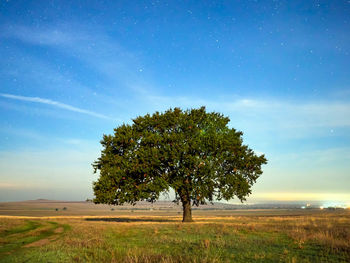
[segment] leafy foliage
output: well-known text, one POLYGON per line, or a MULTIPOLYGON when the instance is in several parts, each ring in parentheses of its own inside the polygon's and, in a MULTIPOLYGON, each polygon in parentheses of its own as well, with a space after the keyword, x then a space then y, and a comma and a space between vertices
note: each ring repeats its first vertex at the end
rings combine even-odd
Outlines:
POLYGON ((191 202, 196 205, 215 200, 229 200, 235 196, 242 201, 251 193, 251 187, 262 173, 261 166, 267 162, 264 155, 258 156, 248 146, 243 145, 242 132, 228 127, 229 118, 214 112, 208 113, 204 107, 183 111, 178 108, 171 109, 163 113, 156 112, 152 115, 141 116, 134 119, 132 125, 123 124, 115 129, 113 135, 104 135, 102 142, 103 149, 100 157, 93 165, 95 172, 100 171, 100 179, 94 183, 95 203, 122 204, 126 202, 131 203, 141 200, 153 202, 158 199, 161 193, 174 189, 176 194, 176 200, 185 203, 191 202))

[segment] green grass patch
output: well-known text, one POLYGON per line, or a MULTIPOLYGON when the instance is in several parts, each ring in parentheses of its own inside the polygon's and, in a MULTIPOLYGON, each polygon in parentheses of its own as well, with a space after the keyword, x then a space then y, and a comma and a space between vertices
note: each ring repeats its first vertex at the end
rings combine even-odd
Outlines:
POLYGON ((347 245, 345 235, 348 228, 348 218, 340 220, 342 231, 331 232, 332 223, 337 230, 340 225, 335 221, 323 221, 328 223, 324 226, 319 222, 305 220, 287 221, 268 219, 252 219, 248 224, 242 224, 243 219, 225 219, 224 223, 217 219, 204 223, 184 224, 175 222, 161 223, 147 221, 141 222, 135 221, 130 223, 110 221, 89 221, 81 219, 62 219, 55 221, 37 220, 40 227, 27 232, 23 232, 9 235, 2 239, 6 247, 1 254, 0 262, 130 262, 161 262, 165 263, 184 262, 276 262, 350 262, 350 251, 347 245), (43 246, 33 247, 24 247, 24 245, 47 237, 51 241, 43 246), (316 233, 330 233, 325 236, 320 235, 318 239, 316 233), (59 231, 54 230, 58 228, 64 228, 59 231))
POLYGON ((7 231, 7 234, 5 240, 2 240, 0 248, 0 262, 13 262, 11 261, 17 257, 12 257, 16 254, 21 254, 21 251, 26 250, 31 250, 25 247, 26 245, 43 239, 48 238, 55 234, 55 230, 59 227, 63 227, 64 232, 69 229, 69 225, 61 225, 56 222, 47 221, 45 225, 38 222, 27 221, 25 226, 23 226, 7 231), (39 231, 34 236, 32 233, 33 231, 38 229, 39 231), (44 227, 47 226, 50 228, 41 230, 39 229, 44 227))
POLYGON ((37 228, 42 225, 38 222, 34 221, 26 221, 26 224, 22 226, 17 227, 12 229, 6 230, 2 233, 3 237, 4 237, 15 234, 24 233, 33 230, 37 228))
MULTIPOLYGON (((294 262, 319 262, 319 247, 308 245, 303 249, 298 248, 294 241, 285 234, 281 233, 266 232, 243 230, 232 231, 232 229, 223 230, 221 224, 212 224, 208 225, 182 225, 180 229, 168 226, 150 227, 138 227, 121 232, 117 231, 111 232, 106 235, 106 242, 115 251, 117 251, 120 257, 126 257, 131 254, 141 257, 145 254, 150 255, 161 255, 165 258, 170 258, 176 262, 294 262)), ((340 262, 341 260, 338 255, 325 252, 323 256, 323 262, 340 262)))

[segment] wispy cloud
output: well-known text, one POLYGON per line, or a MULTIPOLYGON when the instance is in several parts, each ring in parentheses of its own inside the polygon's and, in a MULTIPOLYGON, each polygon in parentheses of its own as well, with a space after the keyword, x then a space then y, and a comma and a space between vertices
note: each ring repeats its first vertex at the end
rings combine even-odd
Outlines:
POLYGON ((32 102, 50 105, 59 108, 88 115, 99 118, 106 119, 113 119, 109 117, 108 116, 91 111, 72 106, 67 104, 52 100, 38 97, 31 97, 16 95, 10 94, 0 93, 0 96, 6 98, 22 101, 32 102))
POLYGON ((79 34, 71 35, 59 30, 44 28, 46 29, 33 28, 22 25, 8 25, 2 27, 2 36, 7 37, 15 38, 28 43, 36 45, 65 45, 73 43, 82 36, 79 34))
POLYGON ((74 146, 67 148, 65 146, 55 147, 51 147, 42 150, 37 148, 27 149, 23 149, 19 151, 12 150, 8 151, 0 151, 0 168, 1 172, 0 189, 0 201, 23 200, 42 198, 61 200, 79 200, 92 197, 92 182, 96 180, 97 176, 93 174, 93 170, 91 164, 99 155, 99 147, 97 145, 86 147, 78 147, 74 146))
MULTIPOLYGON (((150 112, 157 110, 164 110, 171 106, 179 106, 185 108, 196 107, 204 105, 210 110, 220 111, 231 117, 231 121, 238 129, 258 131, 276 132, 288 137, 303 137, 318 133, 333 133, 333 129, 350 127, 350 103, 342 101, 290 101, 278 98, 236 98, 230 99, 230 94, 221 94, 226 98, 216 99, 207 99, 200 95, 196 97, 188 96, 163 96, 156 90, 163 90, 152 84, 152 79, 148 78, 141 69, 142 65, 139 54, 134 53, 124 48, 120 44, 96 27, 92 27, 87 30, 78 25, 68 27, 61 25, 46 27, 29 27, 21 25, 15 25, 7 26, 2 35, 6 38, 12 38, 28 44, 45 46, 56 50, 83 63, 92 69, 92 73, 98 80, 98 86, 103 87, 99 91, 104 94, 100 99, 105 107, 110 107, 112 112, 116 108, 123 109, 125 113, 133 110, 125 102, 125 97, 130 101, 137 101, 136 106, 141 104, 150 112)), ((49 72, 41 70, 37 70, 30 75, 41 81, 46 76, 37 76, 35 72, 44 72, 48 75, 52 75, 56 82, 60 82, 62 86, 78 87, 79 81, 70 80, 74 85, 65 83, 71 77, 63 76, 56 76, 57 72, 49 72)), ((99 114, 60 103, 64 108, 92 115, 99 114)), ((82 94, 81 90, 86 90, 86 85, 82 85, 77 93, 82 94)), ((93 91, 86 93, 86 97, 90 97, 93 91)), ((44 99, 48 105, 54 101, 44 99)), ((40 68, 48 68, 47 64, 40 68)), ((92 100, 96 101, 96 94, 92 100)), ((49 84, 53 80, 48 80, 49 84)))
POLYGON ((319 201, 323 202, 322 201, 327 203, 327 201, 339 202, 342 204, 350 204, 350 194, 345 192, 346 193, 333 193, 321 192, 317 193, 303 192, 264 192, 266 193, 260 192, 262 193, 255 193, 252 195, 252 199, 258 199, 270 201, 319 201))
POLYGON ((48 186, 47 185, 39 184, 40 183, 35 184, 26 182, 27 183, 13 182, 9 182, 11 183, 5 182, 0 182, 0 188, 2 191, 5 190, 18 190, 35 189, 44 189, 48 186))
POLYGON ((235 126, 240 125, 236 128, 244 128, 248 130, 271 131, 278 131, 285 136, 300 137, 304 137, 312 134, 318 134, 326 131, 330 134, 334 132, 338 129, 350 127, 350 103, 342 101, 294 101, 278 98, 231 98, 228 97, 214 100, 210 99, 203 99, 199 97, 189 97, 183 96, 179 97, 159 96, 154 96, 150 95, 145 98, 153 108, 164 110, 169 106, 174 107, 190 108, 202 106, 206 106, 208 110, 212 110, 221 112, 230 117, 235 126))
MULTIPOLYGON (((151 72, 143 62, 142 53, 125 47, 115 38, 98 26, 92 25, 84 25, 72 23, 62 24, 44 25, 36 27, 17 24, 10 24, 0 27, 0 40, 15 40, 18 44, 12 51, 18 55, 6 62, 5 58, 0 65, 5 65, 0 70, 0 74, 6 74, 8 80, 15 79, 17 84, 31 85, 31 90, 36 92, 28 94, 47 94, 48 90, 58 98, 64 93, 68 93, 70 99, 69 104, 74 105, 77 101, 84 103, 81 107, 93 105, 97 108, 88 108, 94 110, 103 108, 103 114, 108 112, 112 116, 119 116, 113 119, 119 122, 126 122, 139 113, 146 102, 145 97, 149 94, 158 94, 161 88, 157 86, 151 72), (60 62, 64 58, 75 64, 74 69, 65 66, 53 59, 48 59, 29 52, 33 46, 46 50, 53 58, 58 57, 60 62), (84 75, 78 74, 75 69, 84 70, 84 75), (134 107, 129 107, 131 102, 134 107)), ((12 93, 12 89, 8 88, 2 93, 12 93)))
POLYGON ((80 25, 74 24, 68 27, 63 25, 59 25, 50 27, 30 27, 22 25, 8 25, 2 28, 3 33, 0 37, 16 39, 24 43, 33 45, 49 47, 81 62, 94 70, 94 74, 103 76, 103 80, 109 87, 122 86, 137 94, 146 94, 153 86, 146 83, 143 78, 146 76, 143 70, 142 63, 139 61, 138 56, 121 46, 118 42, 101 32, 100 28, 96 27, 85 28, 80 25))

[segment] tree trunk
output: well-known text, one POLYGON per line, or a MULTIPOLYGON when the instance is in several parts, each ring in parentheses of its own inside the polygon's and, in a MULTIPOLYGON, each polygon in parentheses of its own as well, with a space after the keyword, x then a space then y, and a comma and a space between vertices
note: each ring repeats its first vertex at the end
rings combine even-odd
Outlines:
POLYGON ((182 201, 183 207, 183 218, 182 222, 193 222, 192 217, 191 205, 191 201, 184 200, 182 201))

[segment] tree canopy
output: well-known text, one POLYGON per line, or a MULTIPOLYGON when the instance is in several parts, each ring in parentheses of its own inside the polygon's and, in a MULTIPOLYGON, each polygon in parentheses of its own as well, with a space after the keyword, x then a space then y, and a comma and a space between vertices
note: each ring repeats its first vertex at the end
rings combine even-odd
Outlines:
POLYGON ((163 192, 168 192, 172 189, 175 191, 175 201, 181 201, 183 206, 183 222, 192 221, 191 205, 197 205, 216 200, 229 200, 235 197, 242 201, 251 193, 251 187, 262 173, 261 165, 268 163, 264 155, 257 156, 248 146, 243 145, 242 132, 228 127, 229 118, 215 112, 206 112, 205 106, 200 108, 183 111, 179 108, 169 109, 163 113, 157 112, 136 118, 131 125, 124 124, 114 129, 114 135, 104 135, 101 143, 103 148, 100 157, 93 164, 95 172, 99 171, 100 177, 93 185, 95 197, 94 202, 99 203, 119 205, 144 200, 155 202, 163 192))

